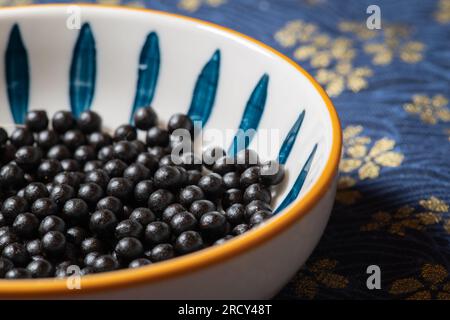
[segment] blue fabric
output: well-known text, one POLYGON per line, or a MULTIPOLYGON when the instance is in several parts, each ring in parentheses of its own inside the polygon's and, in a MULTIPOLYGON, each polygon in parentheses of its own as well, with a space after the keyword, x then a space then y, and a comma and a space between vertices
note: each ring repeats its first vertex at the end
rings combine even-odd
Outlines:
MULTIPOLYGON (((279 294, 277 298, 314 299, 406 299, 450 299, 450 104, 450 0, 429 1, 417 0, 376 1, 381 10, 382 29, 370 32, 366 27, 366 10, 373 0, 226 0, 153 0, 146 3, 142 1, 121 1, 125 5, 145 5, 150 8, 190 15, 235 29, 262 41, 295 59, 325 86, 337 108, 344 128, 345 145, 338 196, 329 224, 320 243, 305 266, 279 294), (366 271, 369 265, 378 265, 381 272, 381 290, 368 290, 366 283, 369 276, 366 271)), ((9 0, 7 4, 13 5, 20 1, 9 0)))

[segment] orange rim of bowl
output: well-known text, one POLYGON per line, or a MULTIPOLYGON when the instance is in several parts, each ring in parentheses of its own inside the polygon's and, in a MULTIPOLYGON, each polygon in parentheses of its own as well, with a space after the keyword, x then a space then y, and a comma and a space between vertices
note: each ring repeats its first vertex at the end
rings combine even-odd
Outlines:
POLYGON ((194 272, 232 258, 268 241, 306 215, 329 189, 337 172, 339 162, 341 154, 342 138, 341 127, 337 113, 331 101, 325 91, 312 76, 291 59, 267 45, 246 35, 228 28, 209 22, 177 14, 149 9, 107 5, 66 3, 64 4, 40 4, 1 8, 0 11, 34 8, 62 7, 72 5, 90 8, 100 8, 144 12, 185 20, 223 31, 250 42, 259 46, 274 54, 292 66, 308 79, 319 93, 326 104, 332 127, 332 142, 330 154, 322 173, 310 190, 300 199, 291 204, 272 220, 266 224, 219 246, 207 248, 194 253, 145 267, 131 270, 127 269, 95 275, 86 276, 81 278, 81 290, 68 290, 66 279, 6 280, 0 280, 0 297, 11 298, 26 298, 56 296, 63 294, 82 294, 146 284, 194 272))

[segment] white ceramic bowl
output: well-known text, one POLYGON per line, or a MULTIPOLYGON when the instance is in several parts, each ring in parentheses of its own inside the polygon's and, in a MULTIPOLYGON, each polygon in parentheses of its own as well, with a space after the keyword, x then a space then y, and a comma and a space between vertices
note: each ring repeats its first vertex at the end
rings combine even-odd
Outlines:
POLYGON ((216 138, 208 143, 229 147, 238 128, 254 128, 256 133, 249 147, 258 149, 263 158, 279 157, 286 165, 288 174, 274 201, 278 213, 268 223, 224 244, 168 261, 133 270, 125 270, 83 277, 80 289, 69 290, 66 280, 34 280, 0 281, 0 297, 156 298, 161 299, 270 298, 280 290, 306 260, 318 242, 327 223, 335 195, 337 170, 341 146, 341 133, 338 118, 330 100, 314 79, 296 64, 281 54, 259 42, 236 32, 202 21, 155 11, 86 5, 76 7, 63 5, 46 5, 0 9, 0 90, 0 117, 2 125, 22 122, 27 109, 46 109, 50 114, 60 109, 71 109, 75 114, 89 107, 101 114, 107 128, 128 122, 134 107, 151 104, 164 121, 174 112, 188 112, 193 119, 203 120, 205 132, 211 128, 232 131, 226 138, 216 138), (276 140, 268 140, 267 129, 275 133, 276 140), (80 28, 76 29, 78 12, 81 16, 80 28))

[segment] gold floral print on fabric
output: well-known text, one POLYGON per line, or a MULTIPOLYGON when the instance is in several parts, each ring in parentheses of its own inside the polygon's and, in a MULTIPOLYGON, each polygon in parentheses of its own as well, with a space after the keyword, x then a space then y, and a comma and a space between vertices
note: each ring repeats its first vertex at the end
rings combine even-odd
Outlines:
POLYGON ((423 122, 429 124, 436 124, 439 122, 450 122, 450 116, 449 101, 444 95, 438 94, 433 96, 429 96, 420 94, 417 94, 412 97, 412 101, 408 103, 403 106, 405 111, 412 114, 418 115, 423 122))
POLYGON ((389 290, 389 294, 410 300, 428 300, 433 299, 446 300, 450 300, 450 284, 449 273, 443 265, 437 264, 424 264, 421 269, 419 278, 407 278, 395 280, 391 285, 389 290))
POLYGON ((382 230, 398 236, 405 236, 408 229, 422 231, 428 226, 439 224, 442 224, 445 230, 450 233, 450 221, 445 219, 444 214, 449 212, 449 206, 442 200, 433 196, 428 199, 420 200, 417 208, 415 208, 408 206, 401 207, 394 212, 379 211, 372 215, 371 221, 367 224, 361 227, 361 231, 380 231, 382 230))
POLYGON ((438 0, 438 5, 436 10, 434 14, 435 20, 442 24, 446 24, 450 23, 450 0, 440 0, 439 2, 438 0))
POLYGON ((344 154, 340 164, 340 170, 344 173, 350 173, 357 170, 359 179, 373 179, 378 177, 382 168, 385 167, 396 167, 400 166, 404 158, 403 154, 394 150, 396 144, 394 140, 386 137, 380 139, 373 142, 369 137, 361 135, 363 128, 362 126, 349 126, 343 131, 344 149, 344 154))
POLYGON ((315 261, 311 263, 307 263, 305 267, 297 274, 293 280, 294 285, 294 289, 298 297, 302 298, 313 299, 317 294, 321 288, 336 289, 344 289, 349 285, 349 280, 335 271, 338 262, 335 260, 324 258, 315 261))
POLYGON ((391 24, 384 24, 381 30, 370 30, 364 24, 360 22, 344 21, 339 24, 339 30, 343 32, 354 34, 361 41, 365 53, 372 57, 372 63, 375 65, 389 65, 397 57, 402 61, 406 63, 416 63, 422 61, 425 46, 422 42, 411 40, 411 31, 409 27, 405 25, 391 24))
POLYGON ((358 200, 362 198, 362 194, 357 190, 354 189, 357 183, 356 179, 350 176, 341 176, 338 181, 337 191, 336 196, 336 201, 342 204, 346 205, 350 205, 355 204, 358 200))
POLYGON ((182 9, 190 12, 194 12, 200 9, 203 5, 211 7, 218 7, 226 3, 226 0, 179 0, 178 5, 178 7, 182 9))
POLYGON ((289 22, 280 30, 276 32, 275 37, 276 41, 286 48, 297 47, 294 52, 294 59, 301 61, 308 61, 316 71, 315 77, 325 88, 328 94, 333 97, 340 95, 345 90, 350 90, 354 92, 358 92, 368 87, 367 78, 373 75, 373 71, 368 66, 354 66, 354 59, 357 53, 353 41, 345 37, 339 37, 333 38, 321 31, 317 25, 312 23, 307 23, 301 20, 295 20, 289 22))

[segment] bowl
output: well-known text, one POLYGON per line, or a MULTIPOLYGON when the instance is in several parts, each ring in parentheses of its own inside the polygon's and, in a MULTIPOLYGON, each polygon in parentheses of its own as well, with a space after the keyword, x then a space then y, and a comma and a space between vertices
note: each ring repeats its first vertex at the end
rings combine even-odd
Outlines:
POLYGON ((311 76, 294 62, 266 45, 239 33, 214 24, 173 14, 143 9, 127 9, 119 7, 87 5, 39 5, 0 9, 0 78, 0 123, 6 127, 22 123, 28 109, 44 109, 50 114, 61 109, 70 110, 76 115, 89 108, 102 115, 105 126, 111 128, 130 121, 134 111, 141 106, 151 105, 165 122, 175 112, 187 113, 193 120, 201 122, 203 147, 210 145, 219 145, 231 150, 239 132, 250 132, 245 143, 237 147, 255 149, 266 159, 278 158, 286 167, 287 175, 272 203, 277 214, 266 223, 226 242, 188 255, 140 268, 64 279, 0 280, 0 298, 216 299, 265 299, 273 297, 291 278, 307 259, 318 242, 328 221, 336 191, 336 177, 341 148, 341 129, 335 109, 325 92, 311 76))

